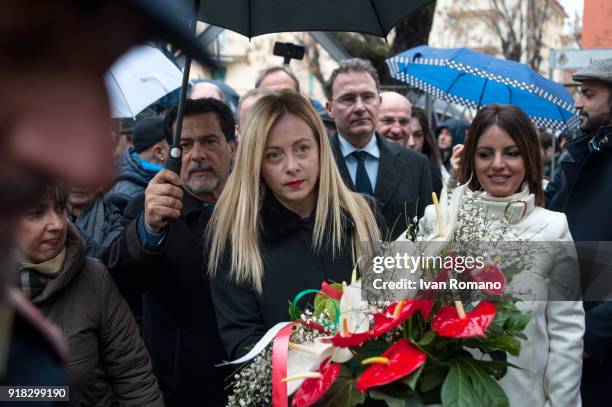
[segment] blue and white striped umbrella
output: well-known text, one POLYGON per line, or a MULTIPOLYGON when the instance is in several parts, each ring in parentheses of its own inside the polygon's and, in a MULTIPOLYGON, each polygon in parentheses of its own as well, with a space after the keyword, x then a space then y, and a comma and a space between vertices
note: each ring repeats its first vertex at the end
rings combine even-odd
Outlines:
POLYGON ((525 64, 513 61, 503 60, 464 48, 446 49, 439 49, 427 46, 418 46, 394 56, 386 61, 392 76, 439 98, 476 109, 493 103, 512 104, 522 109, 538 127, 563 130, 575 128, 579 123, 577 112, 574 108, 572 96, 562 85, 543 77, 525 64))

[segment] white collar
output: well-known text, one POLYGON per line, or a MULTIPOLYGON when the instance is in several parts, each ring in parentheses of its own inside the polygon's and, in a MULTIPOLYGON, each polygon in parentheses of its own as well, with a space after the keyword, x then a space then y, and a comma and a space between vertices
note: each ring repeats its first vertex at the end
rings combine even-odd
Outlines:
POLYGON ((348 142, 342 135, 338 134, 339 138, 340 148, 342 154, 345 158, 351 154, 355 151, 363 151, 378 159, 380 158, 380 151, 378 147, 376 136, 373 134, 369 141, 364 147, 360 149, 355 147, 348 142))
POLYGON ((507 197, 495 197, 491 196, 485 192, 478 192, 477 195, 480 199, 480 204, 487 206, 487 216, 506 217, 511 224, 516 224, 529 215, 535 207, 535 196, 530 191, 527 183, 523 183, 521 190, 514 194, 507 197))

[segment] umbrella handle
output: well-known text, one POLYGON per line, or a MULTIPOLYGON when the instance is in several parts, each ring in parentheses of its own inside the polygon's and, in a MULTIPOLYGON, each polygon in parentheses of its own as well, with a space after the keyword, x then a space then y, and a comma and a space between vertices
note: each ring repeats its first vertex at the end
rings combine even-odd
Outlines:
POLYGON ((166 169, 175 173, 180 176, 181 171, 182 157, 182 149, 179 147, 171 147, 168 158, 166 164, 166 169))

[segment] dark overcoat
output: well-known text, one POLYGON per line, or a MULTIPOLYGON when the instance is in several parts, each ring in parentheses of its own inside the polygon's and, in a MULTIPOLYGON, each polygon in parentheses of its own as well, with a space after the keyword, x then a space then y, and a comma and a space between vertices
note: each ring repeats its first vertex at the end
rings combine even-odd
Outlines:
POLYGON ((204 266, 207 262, 203 253, 203 234, 212 212, 204 204, 185 191, 181 216, 167 225, 166 236, 160 248, 147 250, 140 243, 137 234, 137 222, 144 210, 144 194, 137 196, 126 208, 123 222, 126 226, 120 237, 112 245, 105 259, 120 290, 129 294, 144 293, 144 336, 153 361, 154 371, 157 376, 167 405, 174 406, 202 405, 204 399, 209 406, 225 405, 224 379, 232 372, 228 369, 215 368, 215 364, 222 362, 226 357, 217 329, 217 324, 210 294, 209 281, 204 266))
POLYGON ((585 301, 585 352, 588 356, 584 361, 581 393, 584 407, 601 406, 609 397, 609 390, 612 386, 612 301, 592 301, 594 289, 600 292, 610 291, 612 277, 607 277, 603 273, 609 272, 610 262, 601 260, 601 254, 609 261, 612 235, 612 125, 600 128, 599 136, 602 140, 599 151, 589 149, 588 144, 592 136, 585 135, 573 140, 566 145, 569 154, 561 163, 561 167, 547 188, 546 193, 547 205, 549 209, 566 213, 572 238, 577 242, 577 247, 580 258, 582 288, 589 301, 585 301))

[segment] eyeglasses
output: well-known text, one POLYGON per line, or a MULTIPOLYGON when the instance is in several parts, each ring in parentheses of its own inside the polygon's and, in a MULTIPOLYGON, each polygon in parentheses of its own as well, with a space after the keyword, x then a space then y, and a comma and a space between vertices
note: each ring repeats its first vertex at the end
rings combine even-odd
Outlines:
POLYGON ((381 123, 387 126, 391 126, 396 122, 402 127, 408 126, 410 123, 410 119, 408 118, 398 118, 386 116, 380 118, 380 123, 381 123))
POLYGON ((337 99, 331 101, 337 102, 341 105, 348 107, 354 106, 357 102, 358 99, 361 100, 362 104, 367 105, 373 105, 377 103, 379 99, 378 95, 371 93, 363 93, 365 94, 357 95, 349 94, 343 95, 337 99))

